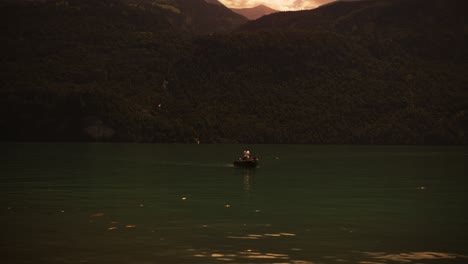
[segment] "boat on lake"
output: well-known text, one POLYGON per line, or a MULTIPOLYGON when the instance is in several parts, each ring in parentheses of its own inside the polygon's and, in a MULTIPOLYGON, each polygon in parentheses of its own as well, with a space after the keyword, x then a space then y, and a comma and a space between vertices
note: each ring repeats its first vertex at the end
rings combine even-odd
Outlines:
POLYGON ((252 168, 257 166, 258 164, 258 159, 255 157, 251 157, 250 154, 250 150, 247 148, 245 148, 243 152, 243 156, 237 160, 236 160, 233 162, 234 166, 243 167, 247 167, 252 168))
POLYGON ((258 164, 258 159, 255 157, 247 159, 242 158, 238 158, 240 159, 234 161, 233 164, 235 166, 240 167, 244 167, 253 168, 257 166, 258 164))

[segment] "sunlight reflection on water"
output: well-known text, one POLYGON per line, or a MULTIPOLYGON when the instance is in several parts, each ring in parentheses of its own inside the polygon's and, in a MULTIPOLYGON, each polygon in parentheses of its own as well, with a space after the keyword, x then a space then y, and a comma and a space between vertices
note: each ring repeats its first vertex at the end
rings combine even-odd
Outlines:
POLYGON ((233 253, 215 253, 203 252, 194 254, 193 257, 200 258, 214 259, 218 261, 225 261, 229 262, 233 261, 237 261, 241 263, 250 263, 250 261, 255 261, 255 263, 273 263, 277 264, 281 263, 298 264, 314 264, 314 262, 307 261, 303 260, 292 260, 290 255, 286 254, 267 252, 263 252, 250 249, 246 249, 246 250, 233 253))
POLYGON ((381 252, 362 252, 366 255, 371 258, 383 261, 385 262, 373 262, 376 263, 383 263, 389 261, 404 263, 410 263, 416 260, 420 261, 423 260, 430 260, 457 259, 460 261, 464 260, 468 260, 468 256, 461 255, 457 254, 444 253, 436 252, 413 252, 393 254, 381 252))
POLYGON ((232 261, 236 261, 235 263, 248 263, 253 260, 257 263, 268 263, 277 264, 281 263, 296 264, 338 263, 348 263, 371 264, 384 264, 389 262, 396 263, 430 263, 426 261, 443 260, 452 260, 459 261, 453 263, 459 263, 468 260, 468 257, 463 255, 437 252, 413 252, 394 254, 390 254, 382 252, 365 252, 359 253, 364 255, 363 260, 349 260, 333 256, 326 256, 321 259, 323 260, 315 261, 295 259, 289 254, 268 252, 263 252, 258 250, 246 249, 246 250, 230 253, 224 253, 221 251, 214 250, 213 252, 204 251, 195 253, 192 256, 196 258, 205 258, 208 260, 213 260, 233 263, 232 261))

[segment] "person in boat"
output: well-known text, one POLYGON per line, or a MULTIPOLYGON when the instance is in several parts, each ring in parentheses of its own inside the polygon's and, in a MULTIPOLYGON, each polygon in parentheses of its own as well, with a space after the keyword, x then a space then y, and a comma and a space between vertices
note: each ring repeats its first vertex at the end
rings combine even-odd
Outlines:
POLYGON ((249 160, 250 158, 250 150, 246 148, 243 153, 243 158, 241 159, 245 160, 249 160))

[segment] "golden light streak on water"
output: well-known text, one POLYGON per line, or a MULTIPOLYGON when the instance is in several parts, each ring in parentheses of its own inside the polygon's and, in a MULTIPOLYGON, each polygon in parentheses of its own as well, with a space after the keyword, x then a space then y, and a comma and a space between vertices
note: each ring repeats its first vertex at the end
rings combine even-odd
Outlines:
POLYGON ((457 254, 446 253, 436 252, 410 252, 406 253, 392 254, 381 252, 363 252, 367 255, 372 258, 387 261, 406 262, 410 262, 414 260, 431 260, 452 259, 461 258, 468 259, 468 256, 461 255, 457 254))

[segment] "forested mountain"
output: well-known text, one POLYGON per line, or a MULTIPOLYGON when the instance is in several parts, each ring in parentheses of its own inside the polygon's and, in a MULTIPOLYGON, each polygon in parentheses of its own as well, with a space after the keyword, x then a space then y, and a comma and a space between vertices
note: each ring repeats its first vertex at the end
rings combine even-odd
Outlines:
POLYGON ((231 8, 231 10, 241 15, 242 15, 250 20, 255 20, 266 15, 272 14, 280 11, 276 10, 264 5, 259 5, 251 8, 231 8))
POLYGON ((334 3, 314 10, 273 14, 248 23, 229 33, 230 26, 223 27, 223 33, 203 34, 222 30, 216 23, 195 23, 197 15, 185 16, 183 7, 200 3, 192 12, 203 14, 208 8, 225 7, 200 0, 160 1, 131 0, 71 1, 3 4, 0 10, 0 18, 5 26, 0 54, 0 137, 5 140, 84 140, 170 142, 196 142, 321 143, 438 144, 468 144, 468 108, 468 24, 464 11, 468 5, 463 0, 383 0, 334 3))
POLYGON ((467 49, 463 48, 465 41, 468 17, 465 13, 468 7, 468 2, 460 0, 439 1, 411 0, 369 0, 349 2, 345 1, 334 2, 316 9, 296 12, 277 13, 243 25, 243 30, 252 31, 270 31, 274 30, 287 31, 330 31, 355 40, 360 39, 368 44, 377 45, 374 49, 385 49, 386 45, 399 46, 405 49, 411 49, 413 53, 424 53, 428 56, 436 56, 441 53, 441 58, 450 59, 462 59, 466 58, 467 49), (447 52, 460 52, 465 54, 453 54, 447 58, 447 52))
POLYGON ((35 30, 26 23, 46 23, 43 30, 53 30, 51 23, 56 24, 55 28, 61 30, 79 30, 84 33, 95 27, 99 28, 90 31, 104 30, 113 28, 117 30, 178 31, 197 34, 206 33, 224 32, 236 28, 247 21, 245 18, 235 13, 217 1, 195 0, 104 0, 100 1, 86 0, 7 0, 0 3, 3 16, 2 20, 7 23, 24 22, 22 26, 29 30, 35 30))

